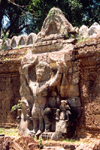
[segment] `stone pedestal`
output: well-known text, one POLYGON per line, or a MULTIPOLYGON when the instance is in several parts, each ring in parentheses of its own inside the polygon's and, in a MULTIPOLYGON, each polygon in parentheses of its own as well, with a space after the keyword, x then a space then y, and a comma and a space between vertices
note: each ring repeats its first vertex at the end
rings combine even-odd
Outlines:
POLYGON ((54 132, 43 132, 42 135, 42 139, 47 140, 51 139, 52 136, 54 132))
POLYGON ((67 122, 64 120, 60 120, 56 122, 56 131, 61 131, 63 133, 67 133, 67 122))

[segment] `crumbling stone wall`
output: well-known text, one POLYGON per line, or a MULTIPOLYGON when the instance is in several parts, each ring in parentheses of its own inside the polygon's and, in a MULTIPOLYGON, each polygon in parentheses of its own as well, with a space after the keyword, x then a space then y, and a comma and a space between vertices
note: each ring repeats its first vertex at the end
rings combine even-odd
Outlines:
POLYGON ((79 123, 79 130, 82 129, 86 129, 91 131, 96 130, 100 130, 100 93, 100 38, 94 38, 96 39, 91 39, 85 42, 80 43, 76 44, 75 49, 75 51, 77 54, 76 58, 79 60, 80 66, 79 64, 80 76, 79 88, 80 90, 80 98, 82 106, 82 112, 79 123))
POLYGON ((20 87, 20 80, 19 69, 21 60, 24 54, 25 55, 27 51, 27 48, 22 48, 24 49, 18 49, 10 50, 3 52, 1 50, 0 55, 0 126, 3 127, 7 127, 16 126, 16 121, 17 111, 15 111, 11 113, 11 109, 16 103, 17 105, 18 100, 22 99, 20 97, 19 91, 20 87))
POLYGON ((12 61, 8 62, 7 61, 5 62, 0 62, 0 126, 8 126, 13 125, 11 126, 16 126, 15 122, 16 116, 16 112, 12 113, 11 114, 11 109, 13 105, 15 105, 20 98, 19 91, 20 86, 20 82, 18 69, 19 65, 12 61))
MULTIPOLYGON (((100 104, 100 91, 99 93, 100 85, 100 79, 99 75, 100 69, 100 42, 100 38, 96 38, 98 39, 91 39, 87 41, 76 44, 74 48, 73 52, 75 56, 74 64, 77 60, 79 63, 78 69, 79 71, 79 93, 80 99, 82 106, 82 111, 81 115, 80 120, 77 125, 77 126, 81 128, 96 129, 94 130, 100 129, 99 116, 100 118, 100 108, 99 110, 100 104)), ((19 90, 20 86, 20 83, 19 70, 21 58, 19 60, 18 58, 23 56, 26 52, 25 53, 26 49, 22 49, 20 50, 16 50, 13 55, 11 55, 11 51, 7 52, 8 54, 9 55, 4 55, 4 53, 1 54, 2 58, 0 62, 0 120, 0 124, 3 123, 16 123, 15 118, 16 117, 12 116, 11 111, 10 111, 12 106, 17 103, 17 102, 20 98, 19 90), (13 61, 11 60, 5 60, 4 61, 5 57, 11 58, 12 57, 13 61), (16 55, 16 59, 14 58, 14 55, 16 55), (19 53, 19 54, 16 53, 20 52, 19 53), (23 50, 23 55, 22 53, 23 50)))

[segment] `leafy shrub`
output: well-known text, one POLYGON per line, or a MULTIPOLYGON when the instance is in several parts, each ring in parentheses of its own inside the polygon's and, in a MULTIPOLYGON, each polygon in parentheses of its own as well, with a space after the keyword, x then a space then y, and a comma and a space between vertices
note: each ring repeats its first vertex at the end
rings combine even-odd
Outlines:
POLYGON ((19 100, 17 104, 13 106, 12 105, 11 112, 12 112, 16 110, 17 109, 21 108, 21 100, 19 100))

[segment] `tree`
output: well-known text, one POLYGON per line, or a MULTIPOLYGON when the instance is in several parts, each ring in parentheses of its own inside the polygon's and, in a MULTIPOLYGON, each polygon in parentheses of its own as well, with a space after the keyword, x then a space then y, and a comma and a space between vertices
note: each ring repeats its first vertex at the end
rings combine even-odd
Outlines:
POLYGON ((72 25, 75 26, 79 27, 84 24, 88 26, 92 25, 95 21, 96 22, 100 23, 100 14, 99 12, 100 8, 100 4, 99 0, 61 0, 52 0, 54 1, 48 0, 32 0, 31 4, 30 5, 31 10, 34 10, 34 16, 36 17, 33 17, 34 29, 35 29, 34 32, 39 32, 42 26, 43 22, 49 11, 53 6, 60 8, 63 12, 65 16, 72 25))
POLYGON ((1 0, 0 3, 0 11, 3 13, 0 13, 0 19, 1 23, 0 28, 0 34, 2 29, 2 32, 3 30, 4 35, 9 34, 7 35, 9 38, 15 35, 21 34, 22 30, 26 27, 28 26, 27 19, 28 15, 27 14, 27 7, 30 1, 31 0, 22 1, 24 0, 15 0, 14 2, 12 1, 10 2, 6 0, 1 0), (9 20, 6 26, 7 27, 3 26, 3 17, 6 16, 9 20))
POLYGON ((30 9, 33 10, 34 10, 34 16, 36 16, 32 18, 34 18, 33 20, 35 28, 35 32, 39 32, 42 26, 43 22, 47 15, 50 9, 55 6, 56 7, 60 8, 63 12, 65 16, 69 21, 70 22, 75 26, 78 26, 82 24, 82 14, 83 16, 82 11, 82 2, 81 4, 80 0, 54 0, 53 1, 49 0, 33 0, 30 6, 30 9))
POLYGON ((0 0, 0 37, 1 35, 2 24, 2 20, 5 13, 5 9, 7 6, 7 0, 0 0))
POLYGON ((41 29, 43 22, 47 15, 50 9, 55 6, 56 7, 60 8, 63 12, 65 16, 68 20, 73 26, 77 26, 79 27, 83 24, 89 26, 93 23, 96 22, 100 23, 100 16, 99 12, 100 8, 100 4, 99 0, 56 0, 50 1, 52 0, 0 0, 0 36, 1 34, 1 29, 3 32, 5 36, 6 34, 10 38, 15 35, 19 35, 23 32, 27 33, 28 35, 31 31, 32 32, 38 33, 41 29), (4 16, 6 16, 9 20, 6 26, 3 25, 4 16))
POLYGON ((84 12, 83 16, 82 21, 85 25, 89 26, 95 22, 96 22, 100 23, 100 12, 99 14, 100 6, 100 1, 98 0, 87 0, 89 1, 85 0, 81 0, 81 2, 83 6, 83 14, 84 12))

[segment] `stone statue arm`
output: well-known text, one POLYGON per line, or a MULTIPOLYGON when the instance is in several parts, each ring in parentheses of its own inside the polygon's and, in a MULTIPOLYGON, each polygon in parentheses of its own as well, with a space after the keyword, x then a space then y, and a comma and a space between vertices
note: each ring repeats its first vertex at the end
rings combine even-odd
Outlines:
POLYGON ((57 85, 60 81, 62 76, 63 70, 63 63, 57 63, 58 69, 58 70, 55 76, 51 79, 50 80, 49 86, 51 87, 52 86, 57 86, 57 85))
POLYGON ((33 66, 37 61, 37 55, 33 60, 25 63, 25 61, 22 65, 22 69, 23 73, 24 74, 27 81, 28 83, 29 79, 29 75, 28 71, 29 67, 33 66))
POLYGON ((34 65, 37 60, 37 56, 34 58, 35 59, 29 62, 27 62, 22 65, 22 69, 25 69, 30 67, 34 65))

